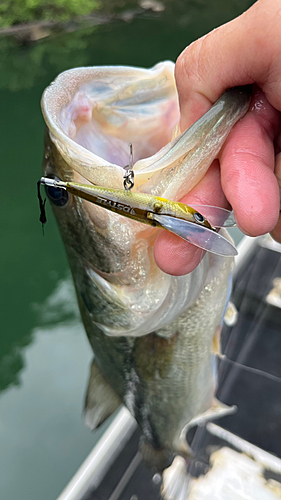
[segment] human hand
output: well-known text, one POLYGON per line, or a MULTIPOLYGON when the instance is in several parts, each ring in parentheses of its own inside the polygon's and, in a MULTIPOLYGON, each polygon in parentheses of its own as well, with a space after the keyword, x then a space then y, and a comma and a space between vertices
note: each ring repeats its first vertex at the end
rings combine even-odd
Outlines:
MULTIPOLYGON (((270 232, 277 241, 281 242, 280 191, 281 182, 281 0, 260 0, 241 16, 209 33, 186 48, 177 60, 175 74, 179 96, 181 115, 181 129, 184 130, 201 117, 227 88, 254 83, 255 92, 248 113, 234 127, 219 155, 219 161, 215 161, 201 182, 181 200, 192 206, 192 202, 204 205, 214 205, 228 208, 231 204, 239 228, 247 235, 256 236, 270 232)), ((159 267, 169 274, 180 275, 191 272, 199 263, 202 257, 202 250, 163 230, 157 238, 155 246, 155 259, 159 267)))

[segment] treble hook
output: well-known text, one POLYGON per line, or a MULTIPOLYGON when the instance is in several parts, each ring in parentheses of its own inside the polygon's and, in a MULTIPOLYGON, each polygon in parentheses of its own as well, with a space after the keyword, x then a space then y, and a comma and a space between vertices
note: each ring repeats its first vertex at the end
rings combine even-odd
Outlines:
POLYGON ((123 184, 126 191, 131 190, 134 186, 134 172, 132 168, 133 162, 133 158, 132 145, 131 142, 129 146, 130 148, 130 154, 129 165, 128 165, 124 167, 125 172, 124 176, 124 180, 123 184))

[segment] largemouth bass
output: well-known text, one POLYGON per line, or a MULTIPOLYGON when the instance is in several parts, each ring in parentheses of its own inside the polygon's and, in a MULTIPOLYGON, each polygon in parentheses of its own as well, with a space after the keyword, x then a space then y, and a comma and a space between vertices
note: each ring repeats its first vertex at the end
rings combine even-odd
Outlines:
MULTIPOLYGON (((137 421, 143 433, 143 452, 146 458, 161 469, 167 466, 175 453, 189 456, 190 451, 185 440, 185 431, 199 418, 224 413, 229 410, 214 399, 216 385, 214 355, 218 348, 217 336, 228 296, 233 259, 206 253, 200 265, 189 275, 179 277, 166 275, 157 266, 153 257, 153 248, 158 229, 124 217, 66 192, 62 197, 60 189, 46 186, 67 251, 83 322, 95 356, 91 372, 85 412, 87 424, 93 429, 114 411, 122 400, 137 421)), ((47 127, 43 173, 47 177, 123 190, 124 168, 128 162, 129 143, 133 143, 135 184, 133 191, 178 200, 193 188, 202 178, 217 155, 232 127, 247 111, 251 95, 246 88, 228 90, 200 120, 182 134, 178 134, 179 111, 173 63, 163 62, 150 69, 119 67, 78 68, 64 72, 45 90, 42 100, 42 108, 47 127)))

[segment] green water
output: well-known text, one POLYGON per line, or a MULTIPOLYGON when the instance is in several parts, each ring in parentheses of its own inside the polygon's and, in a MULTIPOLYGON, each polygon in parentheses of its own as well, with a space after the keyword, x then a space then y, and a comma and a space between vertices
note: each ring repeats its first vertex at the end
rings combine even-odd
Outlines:
POLYGON ((84 426, 82 415, 83 400, 91 354, 79 317, 67 262, 59 233, 49 207, 48 212, 49 221, 43 239, 38 217, 38 208, 36 196, 36 181, 40 177, 43 146, 44 125, 40 110, 40 97, 44 89, 61 71, 75 66, 124 64, 149 67, 163 59, 174 60, 185 46, 214 27, 236 16, 249 6, 251 2, 234 0, 227 2, 217 0, 210 2, 175 2, 175 9, 164 12, 157 16, 145 16, 129 22, 120 21, 67 34, 58 34, 29 47, 22 47, 12 40, 0 38, 0 92, 1 114, 0 124, 1 164, 1 284, 0 393, 0 500, 54 500, 77 469, 103 431, 105 426, 92 435, 84 426))

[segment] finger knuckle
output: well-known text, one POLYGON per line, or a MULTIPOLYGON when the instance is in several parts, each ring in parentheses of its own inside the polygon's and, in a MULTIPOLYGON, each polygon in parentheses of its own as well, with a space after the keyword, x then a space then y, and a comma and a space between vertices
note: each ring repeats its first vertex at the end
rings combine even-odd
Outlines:
POLYGON ((199 86, 201 81, 204 80, 205 70, 205 63, 206 59, 204 55, 205 54, 206 36, 194 42, 190 45, 181 53, 176 62, 175 71, 175 77, 178 85, 180 85, 182 81, 184 85, 199 86))

